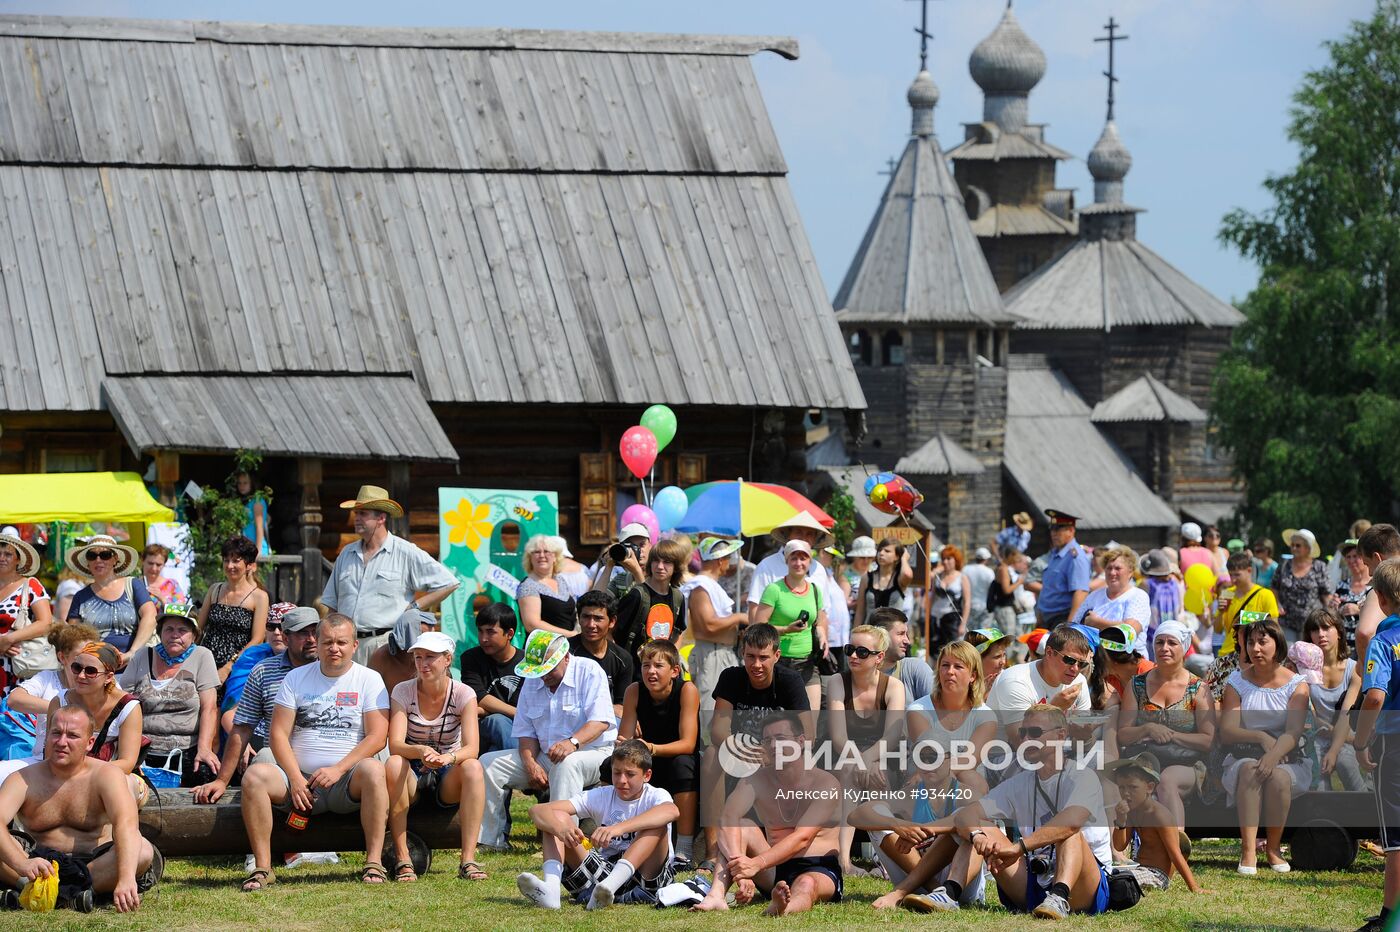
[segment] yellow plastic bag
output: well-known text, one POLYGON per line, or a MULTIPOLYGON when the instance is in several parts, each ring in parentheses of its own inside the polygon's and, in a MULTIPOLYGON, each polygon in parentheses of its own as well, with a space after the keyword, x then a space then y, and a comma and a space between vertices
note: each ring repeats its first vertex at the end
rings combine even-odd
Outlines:
POLYGON ((26 910, 36 912, 54 911, 57 901, 59 882, 58 874, 59 870, 57 862, 50 860, 51 872, 48 877, 41 877, 28 883, 21 892, 19 899, 21 906, 26 910))

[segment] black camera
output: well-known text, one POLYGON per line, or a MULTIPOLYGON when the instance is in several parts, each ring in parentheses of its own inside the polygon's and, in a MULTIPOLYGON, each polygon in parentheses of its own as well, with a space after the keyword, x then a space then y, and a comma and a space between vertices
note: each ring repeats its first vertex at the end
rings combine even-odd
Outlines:
POLYGON ((1033 855, 1028 860, 1029 869, 1034 876, 1038 877, 1042 877, 1050 875, 1053 869, 1053 864, 1050 858, 1038 855, 1033 855))
POLYGON ((629 552, 640 561, 641 555, 641 548, 638 544, 623 542, 611 544, 608 550, 608 555, 611 561, 615 564, 619 564, 626 560, 629 552))

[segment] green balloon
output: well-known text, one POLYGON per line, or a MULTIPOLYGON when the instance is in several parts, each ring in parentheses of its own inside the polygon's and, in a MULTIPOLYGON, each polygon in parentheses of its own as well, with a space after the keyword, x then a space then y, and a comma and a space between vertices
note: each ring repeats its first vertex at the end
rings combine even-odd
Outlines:
POLYGON ((651 431, 656 437, 658 451, 664 450, 674 437, 677 427, 676 417, 673 411, 667 406, 663 404, 655 404, 646 409, 640 420, 640 425, 651 431))

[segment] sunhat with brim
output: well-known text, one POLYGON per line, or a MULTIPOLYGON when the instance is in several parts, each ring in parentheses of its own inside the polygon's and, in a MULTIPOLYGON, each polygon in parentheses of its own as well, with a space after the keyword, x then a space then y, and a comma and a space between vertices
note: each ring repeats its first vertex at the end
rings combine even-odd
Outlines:
POLYGON ((1099 631, 1100 642, 1106 650, 1120 652, 1128 652, 1133 651, 1137 633, 1128 623, 1118 623, 1105 628, 1099 631))
POLYGON ((621 527, 619 534, 619 541, 626 541, 636 537, 645 538, 649 543, 651 538, 650 530, 645 525, 638 522, 633 522, 621 527))
POLYGON ((569 641, 565 636, 544 630, 536 630, 529 635, 524 650, 524 658, 515 666, 515 673, 527 679, 535 679, 545 676, 557 666, 569 653, 569 641))
POLYGON ((861 558, 873 558, 877 556, 877 551, 874 539, 868 536, 859 536, 854 538, 846 555, 848 559, 861 558))
POLYGON ((1282 538, 1291 548, 1292 541, 1295 536, 1302 536, 1309 544, 1311 559, 1319 559, 1321 556, 1321 550, 1314 534, 1309 530, 1305 528, 1296 529, 1292 528, 1288 528, 1283 531, 1282 538))
POLYGON ((819 537, 813 546, 820 548, 834 542, 834 535, 807 511, 802 511, 780 524, 774 527, 770 535, 778 544, 786 544, 790 538, 792 530, 801 528, 819 531, 819 537))
POLYGON ((1012 523, 1022 531, 1030 531, 1033 527, 1033 520, 1027 512, 1022 511, 1017 513, 1012 516, 1012 523))
POLYGON ((737 552, 742 546, 742 541, 718 537, 706 537, 701 540, 698 550, 702 561, 725 559, 737 552))
POLYGON ((1164 550, 1154 548, 1142 556, 1138 562, 1138 569, 1143 576, 1159 578, 1171 576, 1171 562, 1164 550))
POLYGON ((94 535, 82 546, 69 551, 64 562, 72 570, 84 576, 93 576, 90 567, 90 555, 91 551, 110 550, 115 553, 113 571, 116 576, 130 575, 138 569, 140 562, 139 554, 134 548, 116 542, 114 538, 107 535, 94 535))
POLYGON ((359 490, 355 499, 342 502, 341 507, 348 510, 366 510, 382 512, 392 517, 402 517, 404 513, 401 505, 389 497, 389 493, 384 488, 371 485, 362 485, 359 490))
POLYGON ((185 603, 169 603, 162 608, 156 620, 156 630, 159 635, 166 622, 173 620, 181 623, 197 633, 198 627, 191 606, 185 603))
POLYGON ((968 632, 965 639, 971 642, 974 635, 979 639, 974 644, 979 654, 985 654, 991 646, 1009 637, 1007 634, 995 628, 978 628, 968 632))
POLYGON ((16 535, 6 533, 0 535, 0 545, 9 546, 16 551, 18 558, 16 570, 17 574, 24 577, 32 576, 38 571, 41 561, 40 557, 36 549, 16 535))
POLYGON ((433 653, 445 653, 451 656, 455 656, 456 648, 456 642, 449 636, 437 631, 421 633, 409 651, 425 651, 433 653))
POLYGON ((1136 771, 1144 775, 1152 782, 1160 782, 1160 763, 1156 756, 1147 751, 1129 758, 1123 758, 1107 764, 1107 769, 1115 775, 1127 771, 1136 771))

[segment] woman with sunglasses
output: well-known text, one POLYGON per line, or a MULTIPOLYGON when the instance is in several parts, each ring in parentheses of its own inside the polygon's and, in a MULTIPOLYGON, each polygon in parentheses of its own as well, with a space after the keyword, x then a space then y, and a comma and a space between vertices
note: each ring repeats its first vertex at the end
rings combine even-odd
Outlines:
POLYGON ((139 700, 119 687, 116 678, 121 655, 110 643, 89 643, 68 665, 70 688, 59 693, 51 702, 47 714, 51 716, 58 708, 75 705, 85 708, 94 722, 96 740, 88 756, 113 763, 128 775, 128 782, 139 808, 147 801, 147 787, 137 771, 142 759, 144 717, 139 700))
POLYGON ((86 623, 98 630, 105 642, 115 646, 119 656, 118 670, 126 666, 136 647, 144 646, 154 632, 157 607, 144 582, 130 577, 139 569, 139 556, 133 548, 118 543, 108 535, 94 535, 82 546, 69 552, 66 561, 72 571, 92 577, 92 582, 75 594, 69 605, 66 620, 86 623))
MULTIPOLYGON (((877 759, 872 756, 882 738, 893 747, 901 730, 906 695, 902 682, 881 672, 881 666, 890 644, 890 634, 883 628, 871 625, 860 625, 852 630, 844 651, 848 661, 848 669, 827 678, 829 729, 833 747, 839 752, 850 742, 866 756, 865 786, 871 786, 870 777, 879 775, 882 770, 877 759)), ((850 861, 850 850, 855 828, 844 822, 839 831, 839 859, 845 875, 862 874, 850 861)))
POLYGON ((1339 581, 1329 605, 1339 611, 1343 621, 1344 643, 1349 652, 1355 652, 1355 634, 1359 619, 1362 605, 1371 590, 1371 571, 1363 559, 1357 539, 1349 539, 1341 544, 1340 553, 1347 570, 1347 578, 1339 581))
POLYGON ((1279 623, 1270 618, 1243 629, 1243 649, 1250 662, 1229 676, 1221 706, 1220 729, 1222 746, 1226 752, 1222 777, 1228 804, 1238 810, 1242 849, 1237 872, 1248 877, 1257 874, 1255 841, 1261 824, 1265 825, 1266 853, 1269 869, 1280 874, 1291 870, 1281 851, 1281 839, 1292 799, 1311 786, 1312 764, 1301 755, 1302 738, 1310 702, 1310 691, 1306 679, 1282 665, 1288 653, 1285 638, 1279 623))
POLYGON ((227 539, 221 549, 225 581, 210 586, 198 613, 199 641, 213 655, 221 682, 229 677, 233 665, 246 650, 263 642, 270 601, 269 595, 257 576, 256 563, 258 554, 253 541, 241 534, 227 539))
POLYGON ((1151 752, 1163 764, 1156 798, 1169 810, 1177 827, 1185 826, 1184 797, 1196 786, 1197 778, 1195 763, 1206 759, 1213 745, 1216 729, 1214 699, 1204 682, 1186 668, 1185 661, 1191 635, 1181 622, 1170 620, 1161 623, 1156 630, 1153 643, 1156 665, 1152 670, 1132 677, 1120 698, 1119 739, 1123 747, 1120 759, 1132 758, 1143 752, 1151 752))
POLYGON ((47 726, 47 713, 51 700, 72 685, 69 667, 88 643, 100 642, 100 637, 94 628, 83 624, 64 624, 50 631, 48 641, 53 646, 60 665, 57 670, 44 670, 20 682, 7 696, 7 705, 12 712, 36 716, 35 734, 37 738, 30 755, 8 761, 0 761, 0 785, 13 772, 39 760, 42 756, 47 726))
POLYGON ((186 604, 167 605, 157 620, 158 645, 138 650, 117 682, 139 700, 144 718, 143 733, 151 741, 143 765, 179 773, 182 786, 189 787, 209 782, 220 770, 217 695, 220 680, 214 658, 209 649, 195 644, 196 629, 186 604))

